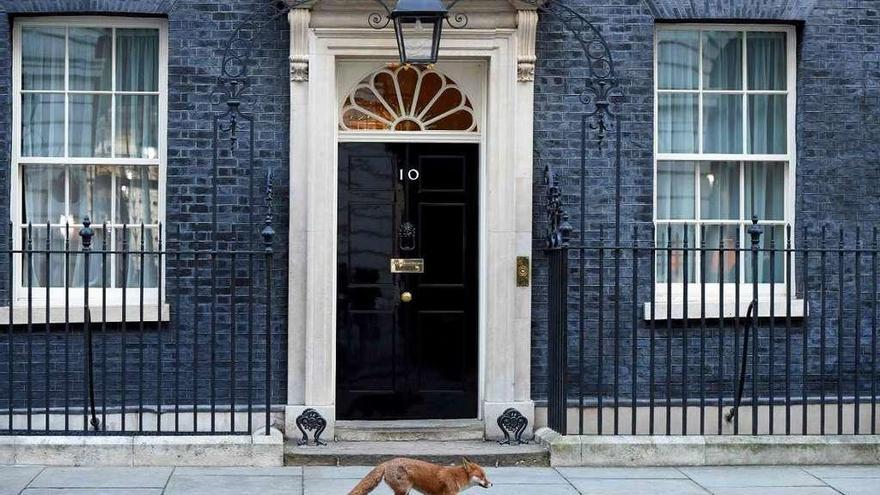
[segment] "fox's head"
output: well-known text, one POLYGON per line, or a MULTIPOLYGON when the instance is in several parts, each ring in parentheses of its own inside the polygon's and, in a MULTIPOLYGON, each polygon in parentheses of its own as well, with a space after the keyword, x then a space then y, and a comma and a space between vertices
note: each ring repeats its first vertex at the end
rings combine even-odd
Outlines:
POLYGON ((471 486, 479 486, 484 488, 488 488, 492 486, 492 484, 488 479, 482 467, 474 463, 470 462, 467 458, 462 458, 462 465, 469 477, 471 486))

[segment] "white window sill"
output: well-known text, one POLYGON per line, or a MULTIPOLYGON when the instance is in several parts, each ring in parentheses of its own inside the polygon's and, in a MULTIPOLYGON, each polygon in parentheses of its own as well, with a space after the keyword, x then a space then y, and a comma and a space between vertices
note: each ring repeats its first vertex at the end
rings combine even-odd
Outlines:
MULTIPOLYGON (((686 304, 682 301, 671 301, 671 310, 668 315, 669 303, 665 300, 656 300, 653 310, 654 320, 685 320, 685 307, 687 307, 687 320, 693 320, 703 318, 703 306, 700 300, 692 300, 686 304)), ((808 314, 808 306, 804 299, 791 299, 791 312, 787 315, 787 298, 778 296, 774 301, 773 317, 778 318, 784 318, 788 316, 792 318, 802 318, 808 314)), ((740 300, 738 311, 735 300, 725 300, 723 306, 723 318, 746 317, 751 298, 747 297, 740 300)), ((705 306, 705 319, 718 319, 721 315, 721 305, 717 299, 707 300, 705 306)), ((758 313, 758 318, 769 318, 771 314, 770 298, 759 298, 758 313)), ((644 321, 650 321, 652 313, 651 303, 647 301, 644 305, 644 321)))
MULTIPOLYGON (((49 324, 78 323, 85 323, 83 306, 70 306, 66 311, 64 307, 54 307, 49 307, 49 324)), ((91 323, 119 323, 123 321, 123 306, 106 306, 106 312, 99 306, 91 306, 91 323)), ((13 306, 12 311, 12 325, 22 325, 28 323, 28 306, 13 306)), ((33 306, 30 310, 30 324, 37 325, 46 323, 46 307, 33 306)), ((146 304, 143 308, 143 322, 159 322, 159 309, 157 304, 146 304)), ((141 307, 137 305, 128 305, 125 309, 125 320, 129 323, 141 321, 141 307)), ((10 323, 10 307, 0 307, 0 328, 10 323)), ((170 321, 170 308, 169 304, 162 304, 161 321, 166 322, 170 321)))

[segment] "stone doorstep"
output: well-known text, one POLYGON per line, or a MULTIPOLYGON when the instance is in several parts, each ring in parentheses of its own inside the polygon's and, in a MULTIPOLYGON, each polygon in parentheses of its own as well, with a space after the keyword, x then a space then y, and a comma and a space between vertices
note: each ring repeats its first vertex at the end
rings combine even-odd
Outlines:
POLYGON ((118 436, 0 436, 0 465, 29 464, 59 466, 243 466, 266 467, 283 465, 284 440, 280 431, 273 429, 268 436, 259 432, 249 435, 118 436))
POLYGON ((456 464, 461 462, 462 457, 466 457, 472 461, 484 466, 549 466, 550 456, 546 448, 534 442, 528 444, 513 446, 503 446, 493 441, 412 441, 379 442, 358 441, 354 442, 328 442, 327 446, 299 446, 289 441, 285 448, 285 465, 324 466, 364 466, 374 465, 398 457, 407 457, 442 464, 456 464))
POLYGON ((750 436, 596 436, 562 435, 546 427, 536 431, 536 441, 549 450, 551 466, 558 467, 566 466, 625 467, 650 466, 723 466, 746 465, 852 465, 880 463, 880 435, 838 436, 772 436, 768 435, 750 436))
POLYGON ((335 427, 335 439, 340 442, 357 441, 375 442, 396 441, 478 441, 484 439, 484 424, 482 420, 409 420, 405 421, 337 421, 335 427))

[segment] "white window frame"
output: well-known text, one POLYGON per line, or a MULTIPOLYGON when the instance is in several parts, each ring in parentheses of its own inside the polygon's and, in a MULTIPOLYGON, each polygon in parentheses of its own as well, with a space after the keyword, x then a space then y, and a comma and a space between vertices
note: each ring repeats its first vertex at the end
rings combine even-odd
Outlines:
MULTIPOLYGON (((156 165, 159 173, 158 196, 158 220, 165 245, 167 141, 168 97, 168 29, 166 19, 99 16, 55 16, 51 17, 23 17, 14 19, 13 32, 12 151, 10 163, 10 212, 13 228, 13 250, 23 250, 22 219, 20 169, 23 165, 45 163, 68 165, 129 165, 133 166, 156 165), (91 158, 67 157, 69 147, 65 145, 65 156, 48 158, 21 157, 22 122, 21 118, 22 64, 21 35, 24 26, 94 27, 120 29, 157 29, 159 34, 158 99, 158 159, 130 158, 91 158)), ((12 303, 15 322, 27 317, 36 322, 45 320, 44 308, 51 308, 50 322, 82 319, 81 309, 84 305, 85 289, 75 287, 50 287, 47 295, 46 287, 35 287, 31 290, 33 314, 28 315, 28 288, 22 281, 22 253, 13 258, 13 271, 12 303), (69 308, 74 310, 65 315, 58 308, 69 308)), ((106 289, 107 321, 120 319, 124 291, 129 319, 139 318, 140 288, 110 288, 106 289)), ((143 288, 143 299, 148 319, 156 319, 159 297, 159 288, 143 288)), ((89 305, 95 308, 105 303, 102 287, 90 287, 89 292, 89 305)), ((158 270, 164 299, 165 285, 165 263, 164 258, 158 270)), ((114 37, 112 78, 115 77, 115 35, 114 37)), ((112 131, 115 132, 115 112, 111 107, 112 131)), ((7 317, 10 308, 0 308, 0 316, 7 317)), ((71 227, 71 236, 78 235, 79 227, 71 227)), ((102 229, 103 225, 92 224, 93 229, 102 229)), ((93 245, 93 249, 101 249, 101 245, 93 245)), ((163 318, 168 309, 163 307, 163 318)), ((65 140, 69 136, 65 127, 65 140)), ((93 310, 93 319, 98 316, 93 310)), ((65 115, 69 110, 65 104, 65 115)), ((35 246, 36 250, 46 246, 35 246)), ((10 303, 2 300, 1 305, 10 303)))
MULTIPOLYGON (((657 178, 659 162, 678 161, 696 162, 695 181, 699 182, 699 162, 721 161, 728 162, 787 162, 785 181, 784 219, 780 221, 759 221, 759 225, 790 225, 792 229, 792 249, 794 244, 796 173, 797 44, 796 27, 786 25, 756 24, 665 23, 656 25, 654 37, 653 180, 653 211, 652 220, 658 230, 668 224, 681 224, 694 225, 698 236, 700 224, 713 225, 725 224, 744 225, 740 230, 749 228, 742 220, 661 220, 657 218, 657 178), (743 127, 744 137, 742 154, 659 153, 659 94, 664 93, 692 93, 699 92, 698 149, 703 150, 703 93, 743 94, 743 127), (741 90, 703 90, 702 51, 703 36, 700 36, 699 85, 698 90, 660 90, 659 85, 659 49, 660 33, 669 30, 744 32, 743 51, 743 85, 741 90), (747 32, 781 32, 786 34, 787 89, 783 91, 749 90, 746 76, 747 44, 747 32), (748 154, 748 94, 787 94, 786 154, 748 154)), ((682 319, 686 313, 689 318, 700 318, 702 309, 701 288, 698 257, 694 257, 695 282, 687 284, 687 305, 684 301, 684 282, 671 282, 671 294, 667 294, 668 284, 660 281, 655 284, 655 306, 645 303, 645 319, 650 318, 653 310, 655 319, 682 319), (671 314, 667 315, 669 301, 672 305, 671 314)), ((741 279, 736 282, 724 282, 723 316, 744 315, 752 296, 753 284, 745 282, 744 259, 741 255, 741 279), (738 287, 740 298, 740 308, 735 308, 735 296, 738 287)), ((780 283, 759 283, 759 316, 769 316, 769 302, 773 297, 776 316, 786 316, 786 281, 780 283)), ((706 317, 718 317, 721 311, 720 286, 718 282, 706 282, 706 317)), ((805 310, 805 303, 793 299, 791 316, 802 316, 805 310)), ((740 184, 741 198, 745 187, 742 175, 744 167, 740 165, 740 184)), ((784 239, 775 239, 777 249, 783 249, 787 243, 784 239)), ((699 246, 696 236, 688 241, 690 247, 699 246)), ((699 183, 695 188, 697 210, 699 207, 699 183)), ((791 273, 791 288, 796 287, 794 273, 791 273)), ((748 243, 741 243, 741 249, 748 248, 748 243)), ((792 267, 797 266, 793 254, 792 267)), ((740 200, 741 211, 746 205, 740 200)), ((741 234, 740 240, 748 236, 741 234)), ((656 270, 656 260, 652 268, 656 270)), ((695 216, 699 218, 698 209, 695 216)))

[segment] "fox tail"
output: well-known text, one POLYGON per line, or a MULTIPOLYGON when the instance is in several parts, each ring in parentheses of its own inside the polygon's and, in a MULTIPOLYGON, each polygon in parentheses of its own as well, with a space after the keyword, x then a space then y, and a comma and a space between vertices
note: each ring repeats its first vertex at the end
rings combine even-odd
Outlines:
POLYGON ((373 491, 381 482, 385 473, 385 467, 384 463, 378 466, 371 471, 350 491, 348 495, 366 495, 373 491))

